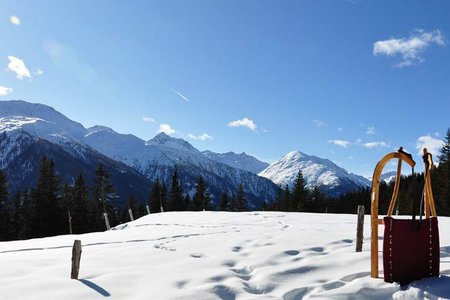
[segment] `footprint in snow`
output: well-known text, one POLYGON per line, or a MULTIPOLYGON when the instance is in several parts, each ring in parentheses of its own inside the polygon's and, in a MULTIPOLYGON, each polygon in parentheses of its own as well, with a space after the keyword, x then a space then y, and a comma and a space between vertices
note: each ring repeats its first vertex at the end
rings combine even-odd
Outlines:
POLYGON ((297 250, 287 250, 283 252, 284 254, 292 256, 298 255, 300 252, 297 250))
POLYGON ((190 254, 191 257, 196 258, 201 258, 205 257, 205 255, 201 253, 194 253, 190 254))

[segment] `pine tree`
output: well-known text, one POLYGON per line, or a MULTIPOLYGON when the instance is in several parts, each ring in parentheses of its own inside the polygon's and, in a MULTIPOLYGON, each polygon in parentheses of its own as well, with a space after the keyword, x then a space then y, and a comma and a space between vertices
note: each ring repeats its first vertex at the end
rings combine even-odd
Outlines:
POLYGON ((282 197, 280 210, 283 211, 287 212, 290 211, 292 204, 291 206, 292 200, 292 195, 290 191, 289 187, 286 183, 284 190, 283 191, 282 197))
POLYGON ((88 188, 85 182, 84 176, 80 173, 75 182, 75 184, 72 189, 72 210, 71 212, 73 233, 78 234, 90 232, 95 229, 89 227, 89 207, 88 188))
POLYGON ((190 195, 187 193, 186 192, 183 202, 183 210, 192 210, 192 204, 193 206, 190 195))
POLYGON ((149 195, 148 200, 148 204, 152 213, 161 212, 165 210, 166 208, 166 201, 165 190, 166 190, 165 186, 161 185, 159 179, 157 179, 152 185, 149 195))
POLYGON ((73 204, 73 198, 72 200, 73 194, 73 188, 71 187, 66 183, 63 188, 62 195, 62 199, 61 197, 63 209, 65 210, 66 214, 68 228, 67 233, 68 233, 72 234, 73 232, 72 224, 73 204))
POLYGON ((292 199, 290 207, 290 211, 305 211, 305 201, 307 198, 307 192, 306 183, 303 176, 303 175, 300 169, 297 175, 295 181, 293 190, 292 195, 292 199))
POLYGON ((169 199, 169 210, 172 211, 182 211, 184 206, 183 203, 183 193, 181 185, 179 182, 178 178, 177 171, 175 170, 172 177, 172 181, 170 194, 169 199))
POLYGON ((220 204, 220 211, 226 211, 230 210, 229 206, 230 206, 228 194, 225 192, 224 192, 221 197, 220 204))
POLYGON ((240 185, 237 194, 236 198, 236 202, 237 208, 236 206, 237 211, 243 211, 247 210, 247 205, 244 193, 243 185, 241 183, 240 185))
POLYGON ((431 171, 432 180, 433 194, 435 195, 436 209, 439 215, 450 215, 450 129, 448 129, 444 142, 443 146, 440 150, 439 161, 439 166, 436 168, 431 171))
POLYGON ((0 241, 6 241, 12 239, 11 216, 11 209, 9 204, 8 191, 7 180, 5 172, 2 170, 0 170, 0 241))
POLYGON ((193 197, 193 210, 196 211, 207 210, 208 208, 209 196, 207 192, 207 189, 206 184, 202 176, 200 176, 195 186, 195 193, 193 197))
POLYGON ((94 177, 94 185, 92 189, 92 194, 93 196, 90 207, 91 222, 94 223, 90 226, 97 231, 101 231, 106 229, 105 224, 105 220, 103 216, 105 212, 108 217, 109 222, 111 226, 115 226, 118 222, 118 212, 112 201, 116 196, 112 182, 111 175, 108 171, 105 170, 103 165, 99 164, 95 172, 94 177))
POLYGON ((440 150, 440 155, 438 156, 440 165, 443 164, 449 165, 450 163, 450 127, 447 131, 443 146, 440 150))
POLYGON ((21 191, 17 191, 12 200, 13 208, 12 227, 12 238, 15 239, 21 239, 26 238, 21 234, 23 234, 23 230, 25 223, 24 209, 22 196, 20 192, 21 191))
POLYGON ((58 235, 66 232, 63 227, 64 219, 63 220, 62 206, 60 202, 59 191, 59 178, 55 175, 54 166, 55 164, 53 160, 44 156, 41 160, 40 164, 39 177, 36 188, 32 190, 32 199, 35 211, 34 216, 34 223, 32 229, 32 237, 41 237, 58 235))
POLYGON ((128 209, 131 209, 133 216, 134 220, 138 218, 138 205, 133 195, 129 195, 127 203, 127 210, 125 213, 125 215, 129 216, 126 218, 126 222, 131 221, 129 214, 128 209))
POLYGON ((238 211, 238 208, 236 196, 233 194, 230 199, 229 204, 229 211, 234 212, 238 211))

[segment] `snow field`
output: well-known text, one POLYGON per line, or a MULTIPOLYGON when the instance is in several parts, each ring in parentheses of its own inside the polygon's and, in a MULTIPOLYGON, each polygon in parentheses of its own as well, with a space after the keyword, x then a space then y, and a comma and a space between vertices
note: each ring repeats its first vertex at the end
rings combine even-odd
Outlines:
MULTIPOLYGON (((404 287, 386 283, 381 279, 370 279, 370 216, 365 216, 363 252, 355 253, 356 215, 314 214, 303 213, 257 212, 229 213, 224 212, 173 212, 146 216, 135 221, 118 226, 113 230, 105 232, 0 243, 0 299, 7 299, 264 299, 450 299, 450 239, 446 233, 450 227, 450 218, 439 218, 441 245, 441 277, 421 280, 404 287), (73 239, 80 239, 83 245, 79 280, 70 280, 70 264, 73 239)), ((382 276, 382 263, 380 250, 380 276, 382 276)))

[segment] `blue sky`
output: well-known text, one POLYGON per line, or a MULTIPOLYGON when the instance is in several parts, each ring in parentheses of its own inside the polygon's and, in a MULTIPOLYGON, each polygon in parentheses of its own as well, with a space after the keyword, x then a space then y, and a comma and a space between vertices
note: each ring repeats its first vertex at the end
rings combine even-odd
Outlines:
POLYGON ((87 127, 99 124, 111 127, 121 133, 131 133, 147 141, 161 130, 185 139, 201 150, 246 152, 270 163, 293 149, 330 159, 352 172, 370 176, 377 161, 385 154, 402 145, 416 156, 423 144, 436 149, 450 124, 448 116, 450 111, 450 40, 450 1, 320 1, 191 1, 187 0, 171 1, 98 1, 0 1, 0 100, 19 99, 47 104, 87 127))

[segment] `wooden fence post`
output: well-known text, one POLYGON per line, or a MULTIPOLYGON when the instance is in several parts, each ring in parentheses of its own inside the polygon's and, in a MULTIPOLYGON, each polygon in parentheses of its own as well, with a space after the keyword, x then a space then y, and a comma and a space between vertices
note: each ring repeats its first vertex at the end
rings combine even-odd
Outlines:
POLYGON ((133 213, 131 209, 129 207, 128 211, 130 218, 131 221, 134 221, 133 213))
POLYGON ((364 216, 364 212, 365 208, 364 205, 358 205, 357 214, 358 212, 357 227, 356 246, 356 252, 360 252, 362 251, 363 239, 364 216))
POLYGON ((81 253, 82 252, 81 245, 81 241, 79 240, 75 240, 74 243, 72 250, 72 264, 71 275, 71 279, 78 279, 80 265, 81 253))
POLYGON ((110 230, 110 225, 108 217, 108 215, 105 211, 103 214, 103 216, 105 221, 105 225, 108 231, 110 230))

